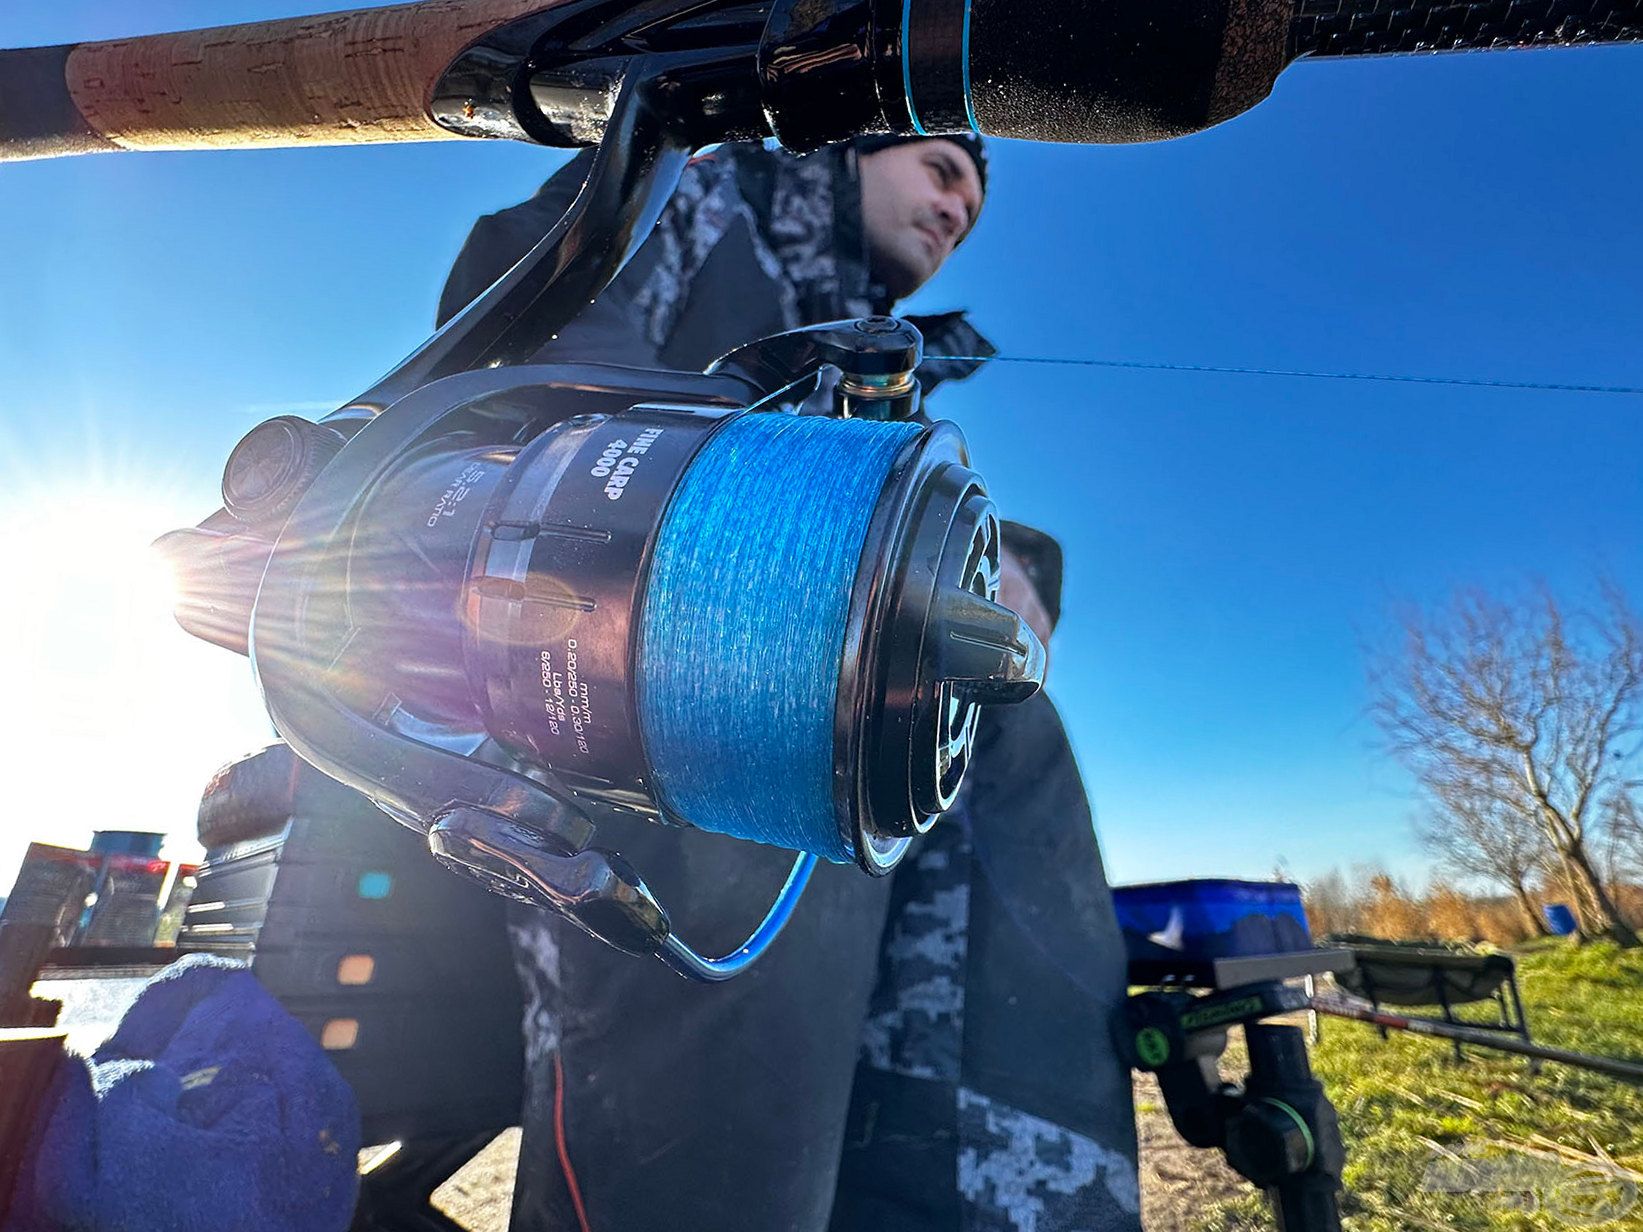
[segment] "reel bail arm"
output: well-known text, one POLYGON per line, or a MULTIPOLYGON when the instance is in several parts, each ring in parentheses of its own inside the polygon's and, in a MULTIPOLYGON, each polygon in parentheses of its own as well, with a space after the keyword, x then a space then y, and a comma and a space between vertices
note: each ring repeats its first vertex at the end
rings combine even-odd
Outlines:
POLYGON ((807 372, 829 366, 839 373, 823 411, 807 398, 801 405, 801 411, 880 420, 912 420, 920 411, 920 390, 915 371, 923 359, 923 336, 912 323, 889 315, 821 323, 758 339, 726 354, 709 366, 708 373, 737 376, 769 399, 786 392, 796 372, 807 372))

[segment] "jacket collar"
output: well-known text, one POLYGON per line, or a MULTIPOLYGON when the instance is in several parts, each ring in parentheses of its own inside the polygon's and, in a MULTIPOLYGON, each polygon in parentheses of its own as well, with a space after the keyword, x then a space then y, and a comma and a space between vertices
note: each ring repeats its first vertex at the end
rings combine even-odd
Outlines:
MULTIPOLYGON (((894 303, 883 284, 872 278, 862 217, 860 176, 856 149, 845 143, 801 157, 755 145, 737 146, 731 151, 743 195, 795 295, 796 324, 891 313, 894 303)), ((966 379, 998 351, 969 321, 964 310, 907 317, 924 335, 927 358, 918 371, 926 393, 945 381, 966 379)))

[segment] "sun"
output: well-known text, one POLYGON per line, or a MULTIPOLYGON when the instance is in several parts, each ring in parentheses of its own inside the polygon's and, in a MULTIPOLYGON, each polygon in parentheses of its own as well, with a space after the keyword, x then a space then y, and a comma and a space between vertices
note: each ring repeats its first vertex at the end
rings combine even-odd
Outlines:
POLYGON ((0 890, 8 885, 29 839, 79 846, 97 829, 147 829, 167 832, 169 853, 186 858, 198 854, 191 835, 199 795, 215 766, 272 738, 246 660, 188 637, 174 622, 169 576, 149 546, 161 533, 195 522, 208 510, 188 509, 158 489, 91 477, 59 483, 38 475, 11 478, 11 512, 0 525, 0 736, 0 762, 7 772, 7 812, 0 824, 0 890))

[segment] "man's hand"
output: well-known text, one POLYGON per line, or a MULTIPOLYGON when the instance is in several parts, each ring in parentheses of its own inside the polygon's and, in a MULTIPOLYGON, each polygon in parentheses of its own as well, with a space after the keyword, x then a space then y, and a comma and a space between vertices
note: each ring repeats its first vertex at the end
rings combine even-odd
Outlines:
POLYGON ((1001 561, 999 603, 1019 614, 1033 630, 1048 651, 1053 625, 1050 617, 1022 562, 1006 548, 1001 551, 1001 561))

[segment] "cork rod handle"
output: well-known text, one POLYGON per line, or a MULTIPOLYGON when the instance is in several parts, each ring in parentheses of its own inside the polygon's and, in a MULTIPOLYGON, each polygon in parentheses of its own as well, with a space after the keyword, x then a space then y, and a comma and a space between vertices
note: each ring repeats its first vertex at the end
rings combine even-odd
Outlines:
POLYGON ((553 7, 565 0, 424 0, 385 7, 63 46, 0 52, 0 161, 109 150, 179 150, 437 140, 454 136, 431 120, 427 107, 434 82, 463 49, 503 22, 553 7))

